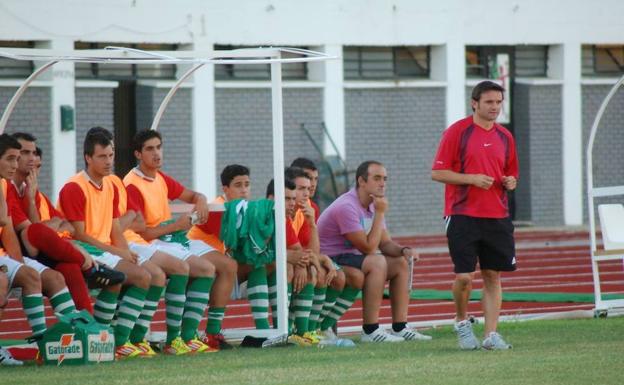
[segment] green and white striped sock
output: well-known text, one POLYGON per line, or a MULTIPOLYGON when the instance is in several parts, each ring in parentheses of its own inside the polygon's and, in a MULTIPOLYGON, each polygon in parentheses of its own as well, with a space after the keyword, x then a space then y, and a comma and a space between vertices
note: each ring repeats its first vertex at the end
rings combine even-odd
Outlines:
POLYGON ((198 278, 194 278, 188 288, 186 295, 186 299, 181 328, 181 336, 184 341, 188 341, 194 338, 197 332, 197 329, 201 320, 204 316, 205 311, 209 301, 210 290, 214 281, 214 277, 200 277, 198 278))
POLYGON ((314 295, 312 304, 312 308, 310 314, 308 324, 308 331, 315 331, 318 327, 318 322, 323 305, 326 295, 327 287, 314 287, 314 295))
POLYGON ((115 313, 117 306, 117 301, 119 296, 118 292, 109 291, 102 289, 98 295, 95 302, 94 307, 94 317, 97 322, 104 325, 110 325, 115 313))
POLYGON ((320 316, 318 321, 319 325, 323 322, 329 312, 335 304, 337 297, 340 295, 341 291, 339 291, 330 286, 327 289, 320 316))
POLYGON ((69 314, 75 312, 76 308, 73 300, 67 288, 64 288, 58 292, 51 297, 49 299, 55 313, 65 314, 69 314))
POLYGON ((225 307, 214 307, 210 306, 208 310, 208 318, 205 331, 206 331, 206 334, 216 334, 220 333, 225 311, 225 307))
POLYGON ((135 324, 143 309, 147 293, 147 290, 136 286, 131 286, 126 291, 121 300, 114 329, 116 347, 128 342, 129 336, 135 324))
POLYGON ((189 277, 185 275, 170 275, 165 295, 166 313, 166 325, 167 331, 166 344, 169 344, 180 335, 180 331, 186 298, 186 287, 189 277))
POLYGON ((352 306, 360 291, 361 290, 347 286, 346 286, 340 295, 336 300, 334 307, 330 310, 326 317, 321 324, 321 330, 326 330, 334 326, 347 310, 352 306))
POLYGON ((143 308, 133 328, 130 336, 130 340, 133 344, 141 342, 144 339, 154 315, 157 309, 160 299, 165 288, 161 286, 152 285, 149 288, 146 295, 143 308))
POLYGON ((34 335, 39 335, 45 332, 46 330, 45 316, 44 311, 43 298, 41 294, 33 294, 31 295, 26 295, 22 297, 22 302, 24 313, 26 314, 28 322, 34 335))
POLYGON ((268 318, 269 298, 266 267, 262 266, 253 270, 249 273, 247 291, 253 317, 256 329, 269 329, 270 327, 268 318))
POLYGON ((314 294, 314 287, 312 283, 307 283, 300 292, 294 295, 293 306, 291 313, 294 313, 295 319, 295 327, 297 334, 301 336, 308 331, 308 322, 312 306, 314 294))

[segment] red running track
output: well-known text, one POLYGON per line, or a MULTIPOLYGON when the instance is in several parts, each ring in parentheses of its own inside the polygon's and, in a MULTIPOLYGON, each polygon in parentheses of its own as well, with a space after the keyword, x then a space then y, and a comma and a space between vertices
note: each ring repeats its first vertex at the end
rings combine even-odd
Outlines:
MULTIPOLYGON (((508 292, 544 292, 593 293, 593 283, 587 231, 521 231, 516 234, 517 248, 517 272, 502 274, 503 289, 508 292)), ((399 242, 421 250, 421 258, 414 268, 414 289, 450 290, 453 279, 452 265, 446 248, 446 240, 444 235, 401 237, 399 242)), ((414 300, 410 302, 408 322, 447 320, 454 318, 454 308, 451 301, 429 300, 414 300)), ((591 310, 594 304, 586 303, 503 302, 502 315, 511 315, 556 312, 579 310, 591 310)), ((22 338, 29 335, 29 328, 17 299, 12 299, 6 309, 0 327, 0 338, 22 338)), ((602 286, 603 293, 624 293, 624 270, 621 262, 614 261, 600 263, 602 286)), ((227 309, 223 328, 249 328, 254 326, 247 300, 237 300, 231 302, 227 309)), ((361 324, 361 302, 357 301, 339 322, 339 327, 357 326, 361 324)), ((152 329, 156 331, 164 331, 164 307, 162 302, 152 324, 152 329)), ((380 323, 391 323, 391 313, 388 299, 384 300, 380 314, 380 323)), ((470 302, 469 309, 470 314, 477 317, 482 316, 479 302, 470 302)), ((480 289, 483 284, 477 272, 473 288, 480 289)), ((50 325, 55 321, 51 311, 46 305, 47 320, 50 325)))

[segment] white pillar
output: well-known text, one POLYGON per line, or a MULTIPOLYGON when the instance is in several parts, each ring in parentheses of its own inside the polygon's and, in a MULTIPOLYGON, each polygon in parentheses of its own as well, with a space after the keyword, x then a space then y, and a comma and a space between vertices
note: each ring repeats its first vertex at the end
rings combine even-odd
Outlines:
POLYGON ((549 77, 563 80, 562 93, 562 136, 563 208, 565 225, 582 225, 583 215, 582 186, 583 180, 582 175, 583 169, 582 161, 583 157, 582 138, 582 115, 581 80, 582 67, 581 62, 581 45, 577 42, 567 42, 562 45, 551 46, 549 52, 549 77))
MULTIPOLYGON (((343 68, 342 45, 333 44, 324 46, 324 52, 329 55, 338 57, 336 59, 323 61, 323 66, 325 83, 323 99, 324 119, 329 134, 336 145, 339 154, 344 160, 346 156, 345 129, 345 114, 344 91, 343 68)), ((327 138, 324 139, 324 151, 325 155, 336 155, 336 152, 327 138)))
MULTIPOLYGON (((75 92, 74 63, 66 61, 57 63, 48 71, 51 81, 51 129, 52 189, 54 196, 53 201, 62 187, 69 178, 76 173, 76 153, 74 149, 76 145, 75 92), (70 131, 61 131, 61 105, 71 106, 74 110, 74 129, 70 131)), ((55 39, 46 44, 48 48, 61 51, 68 51, 73 50, 74 42, 70 39, 55 39)))
MULTIPOLYGON (((192 118, 193 158, 193 189, 207 195, 209 200, 217 194, 216 147, 215 103, 214 64, 207 64, 195 72, 193 76, 192 118)), ((194 41, 194 51, 213 51, 213 43, 204 38, 200 37, 194 41)))
POLYGON ((460 41, 454 40, 449 40, 446 45, 431 46, 431 80, 446 81, 446 123, 449 125, 466 116, 465 105, 466 107, 466 86, 465 49, 464 44, 460 41))

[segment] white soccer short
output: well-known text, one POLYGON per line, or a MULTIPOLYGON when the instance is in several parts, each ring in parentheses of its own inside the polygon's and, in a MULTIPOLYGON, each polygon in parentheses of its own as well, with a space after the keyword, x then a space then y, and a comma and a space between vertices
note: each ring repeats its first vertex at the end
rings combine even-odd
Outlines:
POLYGON ((172 242, 167 242, 157 239, 151 243, 156 246, 158 250, 163 252, 174 256, 179 259, 184 260, 188 259, 188 258, 193 255, 199 256, 211 252, 216 250, 206 243, 200 240, 190 240, 188 248, 178 243, 172 242))
POLYGON ((143 244, 132 242, 128 242, 129 248, 130 250, 138 255, 138 265, 141 265, 147 261, 149 261, 152 257, 158 250, 157 246, 153 244, 143 244))
POLYGON ((14 279, 18 271, 21 267, 25 265, 34 269, 40 274, 45 270, 49 268, 48 267, 35 260, 30 258, 24 257, 24 264, 21 263, 11 258, 7 255, 2 255, 0 258, 0 271, 2 271, 7 275, 9 282, 9 287, 12 288, 14 279))
POLYGON ((116 255, 109 252, 104 252, 104 253, 98 256, 91 254, 91 255, 96 262, 100 264, 104 264, 108 266, 109 268, 114 269, 117 265, 122 259, 122 258, 116 255))

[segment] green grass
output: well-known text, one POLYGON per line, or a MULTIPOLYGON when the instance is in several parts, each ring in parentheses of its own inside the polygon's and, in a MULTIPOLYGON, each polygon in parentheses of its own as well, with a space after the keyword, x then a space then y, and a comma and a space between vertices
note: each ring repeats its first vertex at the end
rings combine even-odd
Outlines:
POLYGON ((89 366, 69 367, 34 366, 0 368, 0 383, 5 384, 176 384, 352 384, 532 384, 621 384, 624 376, 624 316, 615 318, 507 323, 500 325, 500 331, 514 346, 513 350, 496 352, 482 351, 463 352, 457 350, 455 336, 448 327, 429 331, 434 337, 434 341, 366 345, 358 343, 356 348, 309 348, 239 349, 201 356, 183 357, 163 357, 89 366))

